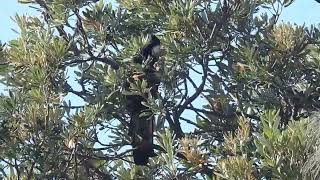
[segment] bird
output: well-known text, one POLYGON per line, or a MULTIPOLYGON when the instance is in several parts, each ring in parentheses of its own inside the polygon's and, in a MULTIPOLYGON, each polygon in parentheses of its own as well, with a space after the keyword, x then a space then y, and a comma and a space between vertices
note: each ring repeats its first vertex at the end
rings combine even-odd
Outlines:
MULTIPOLYGON (((143 105, 142 103, 146 98, 138 95, 129 95, 126 97, 127 101, 127 109, 129 113, 130 117, 129 131, 128 135, 132 137, 132 141, 131 144, 133 148, 133 154, 132 152, 134 163, 137 165, 147 165, 150 157, 157 156, 154 152, 153 136, 154 126, 154 117, 150 108, 143 105), (145 115, 141 116, 142 112, 145 115)), ((143 80, 147 80, 148 86, 147 88, 150 88, 151 96, 156 98, 158 89, 157 81, 152 80, 153 74, 156 71, 154 65, 158 61, 160 53, 160 41, 155 35, 151 34, 148 37, 148 41, 139 51, 136 56, 133 57, 133 62, 137 64, 144 64, 144 71, 141 76, 141 74, 133 74, 129 82, 132 83, 135 81, 145 79, 143 80)))
POLYGON ((136 130, 136 134, 134 135, 133 136, 132 147, 133 145, 133 159, 135 164, 138 165, 147 165, 149 160, 149 157, 153 157, 157 155, 154 153, 153 144, 153 123, 154 119, 151 115, 150 117, 143 119, 137 119, 141 121, 135 121, 135 122, 134 126, 136 130))
POLYGON ((147 61, 151 59, 152 67, 153 65, 158 59, 160 52, 160 41, 155 35, 151 34, 148 38, 148 43, 145 44, 140 50, 139 54, 133 58, 133 62, 138 64, 142 64, 147 62, 147 61))

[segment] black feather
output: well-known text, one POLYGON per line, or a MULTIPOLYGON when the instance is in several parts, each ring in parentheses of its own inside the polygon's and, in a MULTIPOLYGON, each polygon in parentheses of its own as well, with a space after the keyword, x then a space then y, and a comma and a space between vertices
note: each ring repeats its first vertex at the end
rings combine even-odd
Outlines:
MULTIPOLYGON (((126 107, 130 115, 129 131, 128 135, 132 137, 132 147, 134 148, 133 153, 133 160, 136 165, 147 165, 150 157, 157 156, 154 152, 153 145, 153 124, 154 118, 151 111, 149 107, 143 105, 144 97, 137 95, 126 95, 127 103, 126 107), (150 116, 140 116, 142 112, 150 112, 150 116)), ((145 65, 144 68, 144 76, 139 77, 142 79, 147 80, 148 87, 146 88, 151 88, 151 96, 155 98, 157 97, 158 85, 159 81, 157 79, 154 74, 154 64, 158 61, 159 57, 160 41, 155 35, 150 35, 147 43, 141 48, 139 53, 133 58, 133 62, 136 63, 145 65)), ((127 86, 124 88, 129 89, 129 82, 127 82, 127 86)), ((132 77, 130 83, 135 81, 132 77)))
POLYGON ((151 37, 149 43, 145 45, 142 49, 142 52, 141 53, 146 60, 149 56, 153 56, 154 57, 158 55, 152 53, 154 52, 153 50, 155 47, 160 46, 160 41, 155 35, 151 35, 151 37))
POLYGON ((133 57, 133 62, 136 63, 141 64, 147 60, 150 57, 154 59, 157 59, 159 55, 154 53, 154 48, 157 48, 157 46, 160 46, 160 40, 154 35, 150 35, 148 43, 144 45, 141 49, 139 54, 137 56, 133 57))

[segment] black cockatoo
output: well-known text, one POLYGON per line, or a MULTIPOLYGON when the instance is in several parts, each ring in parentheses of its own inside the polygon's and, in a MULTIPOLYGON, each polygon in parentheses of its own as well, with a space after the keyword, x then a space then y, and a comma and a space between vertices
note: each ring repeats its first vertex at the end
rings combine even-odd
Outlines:
POLYGON ((152 65, 158 60, 158 58, 160 51, 160 40, 154 35, 149 35, 148 43, 141 48, 138 56, 136 56, 133 58, 133 62, 135 63, 142 64, 147 62, 148 60, 151 61, 152 65))
MULTIPOLYGON (((143 101, 146 101, 145 97, 137 95, 129 95, 126 97, 127 101, 127 109, 130 115, 130 121, 129 134, 132 138, 133 155, 134 163, 137 165, 147 165, 149 158, 155 156, 153 148, 153 129, 154 117, 150 109, 142 104, 143 101), (141 117, 141 113, 151 114, 142 116, 141 117)), ((153 72, 155 72, 154 67, 155 62, 157 62, 159 58, 160 46, 160 40, 154 35, 150 35, 148 39, 148 43, 143 46, 140 50, 139 54, 133 58, 133 62, 139 64, 145 64, 144 75, 137 79, 140 80, 147 80, 148 86, 147 88, 150 88, 151 94, 154 98, 157 96, 158 88, 158 81, 154 81, 151 77, 154 77, 153 72)), ((131 83, 137 80, 136 78, 131 78, 131 83)))

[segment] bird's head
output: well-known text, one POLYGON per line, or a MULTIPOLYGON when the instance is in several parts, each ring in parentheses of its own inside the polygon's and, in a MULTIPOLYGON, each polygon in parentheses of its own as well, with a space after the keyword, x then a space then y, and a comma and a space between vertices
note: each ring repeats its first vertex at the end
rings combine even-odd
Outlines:
POLYGON ((160 51, 160 41, 156 36, 152 34, 149 39, 152 49, 152 55, 157 57, 158 55, 159 57, 160 51))

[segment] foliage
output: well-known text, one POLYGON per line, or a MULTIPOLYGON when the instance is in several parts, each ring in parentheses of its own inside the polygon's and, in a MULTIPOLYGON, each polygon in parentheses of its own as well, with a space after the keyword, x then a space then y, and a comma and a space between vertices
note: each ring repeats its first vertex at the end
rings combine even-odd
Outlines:
POLYGON ((278 21, 281 12, 291 5, 291 0, 119 0, 115 3, 93 0, 20 0, 19 2, 31 5, 40 12, 41 16, 16 15, 14 18, 19 27, 19 36, 5 44, 0 44, 0 68, 1 82, 8 87, 0 99, 0 176, 11 179, 191 179, 319 179, 319 121, 320 98, 320 78, 319 27, 313 26, 307 27, 278 21), (157 155, 150 160, 148 166, 137 166, 133 164, 130 143, 132 139, 128 134, 130 117, 126 104, 126 95, 143 95, 151 92, 145 80, 130 83, 130 92, 124 86, 133 73, 143 73, 143 66, 132 63, 132 59, 146 42, 146 34, 155 34, 161 41, 161 52, 158 71, 155 75, 160 81, 158 97, 144 99, 143 105, 152 110, 152 116, 156 118, 154 144, 157 155))
MULTIPOLYGON (((319 158, 315 158, 319 145, 315 142, 319 140, 316 138, 308 139, 311 133, 319 132, 320 131, 313 128, 319 126, 319 121, 314 119, 311 122, 309 118, 290 123, 285 130, 280 130, 277 128, 279 124, 279 111, 269 110, 262 115, 262 124, 260 132, 253 134, 253 140, 248 134, 249 124, 242 119, 239 122, 239 129, 235 136, 229 134, 225 136, 225 144, 222 150, 228 152, 227 156, 222 158, 218 162, 218 170, 217 175, 226 179, 237 179, 240 177, 244 179, 255 179, 259 178, 276 179, 317 179, 318 175, 313 169, 318 166, 314 160, 319 158), (255 151, 251 150, 253 144, 255 151), (253 153, 255 154, 254 156, 250 155, 253 153), (309 130, 311 129, 316 130, 314 131, 309 130)), ((315 137, 318 135, 313 135, 310 137, 315 137)))

